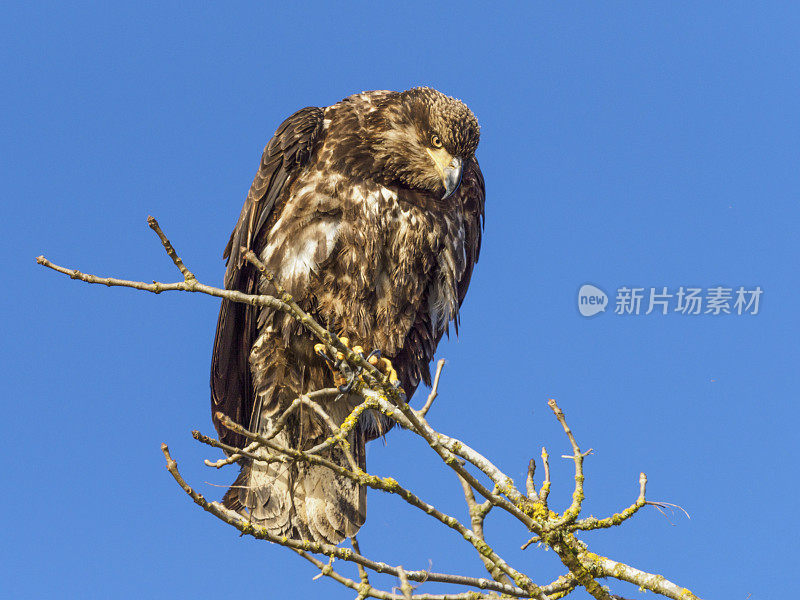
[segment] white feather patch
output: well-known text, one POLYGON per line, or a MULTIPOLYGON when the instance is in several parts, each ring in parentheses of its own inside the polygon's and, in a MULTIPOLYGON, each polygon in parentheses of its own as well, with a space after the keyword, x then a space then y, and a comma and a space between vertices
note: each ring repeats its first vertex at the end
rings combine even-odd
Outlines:
POLYGON ((319 248, 321 244, 325 245, 322 261, 329 256, 335 244, 335 240, 339 229, 339 224, 329 221, 321 221, 306 227, 303 231, 303 238, 295 241, 286 251, 280 269, 280 277, 286 281, 292 280, 296 282, 307 279, 310 273, 317 270, 318 264, 315 258, 319 256, 319 248))

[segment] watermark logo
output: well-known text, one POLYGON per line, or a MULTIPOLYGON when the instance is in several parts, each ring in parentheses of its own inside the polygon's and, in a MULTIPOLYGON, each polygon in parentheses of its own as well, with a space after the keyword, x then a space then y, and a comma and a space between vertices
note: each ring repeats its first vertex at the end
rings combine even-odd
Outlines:
POLYGON ((578 308, 581 314, 585 317, 590 317, 606 310, 608 303, 608 296, 602 289, 590 284, 583 284, 578 291, 578 308))
MULTIPOLYGON (((691 315, 758 315, 760 308, 760 302, 763 291, 759 285, 753 288, 717 286, 708 288, 681 286, 677 288, 620 286, 616 291, 613 313, 617 315, 649 315, 653 313, 664 315, 672 314, 691 315)), ((583 284, 578 293, 578 308, 581 315, 589 317, 605 311, 609 303, 607 295, 599 288, 590 284, 583 284)))

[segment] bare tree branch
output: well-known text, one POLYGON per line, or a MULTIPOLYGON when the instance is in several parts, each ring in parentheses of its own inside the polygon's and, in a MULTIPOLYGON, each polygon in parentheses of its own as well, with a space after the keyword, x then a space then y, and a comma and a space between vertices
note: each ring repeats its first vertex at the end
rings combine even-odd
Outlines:
POLYGON ((132 288, 157 294, 166 291, 194 292, 280 311, 290 315, 323 344, 328 354, 342 358, 336 364, 343 374, 356 377, 351 394, 359 394, 363 400, 339 426, 328 414, 325 403, 340 396, 338 388, 317 390, 296 398, 282 413, 264 435, 251 432, 219 412, 216 416, 222 425, 249 440, 242 449, 194 431, 193 436, 202 443, 225 451, 228 457, 205 463, 218 469, 242 459, 259 462, 302 462, 320 466, 361 485, 395 495, 453 531, 476 551, 492 579, 392 566, 363 555, 355 538, 351 539, 352 549, 274 535, 218 503, 208 501, 184 481, 165 443, 162 447, 169 472, 181 488, 201 508, 245 534, 288 548, 312 563, 319 571, 318 577, 325 576, 358 593, 358 598, 378 598, 384 600, 473 600, 503 597, 557 600, 581 585, 595 600, 617 599, 597 579, 613 579, 629 582, 673 600, 700 600, 697 596, 662 577, 590 552, 585 544, 577 539, 573 532, 599 530, 619 526, 631 519, 645 504, 669 505, 645 500, 647 479, 643 472, 639 479, 639 494, 633 504, 607 518, 579 518, 584 498, 584 459, 591 451, 583 452, 555 399, 548 402, 572 448, 571 458, 575 466, 572 502, 559 514, 548 506, 551 479, 548 450, 541 448, 544 478, 537 492, 535 461, 529 460, 524 493, 519 491, 510 477, 484 455, 462 441, 433 429, 425 418, 437 396, 444 360, 438 362, 432 388, 422 409, 414 410, 385 374, 316 321, 297 304, 255 254, 243 248, 243 255, 273 286, 279 296, 251 295, 201 284, 184 263, 154 218, 147 220, 184 280, 172 283, 149 283, 97 276, 59 266, 40 255, 36 261, 43 266, 88 283, 132 288), (470 527, 432 505, 390 477, 380 477, 361 470, 350 451, 348 438, 365 410, 378 410, 424 440, 440 460, 455 472, 461 484, 470 517, 470 527), (527 574, 504 560, 486 539, 484 523, 494 506, 504 510, 521 524, 526 536, 534 534, 522 547, 536 543, 553 549, 567 571, 550 584, 538 587, 527 574), (331 432, 329 437, 305 452, 274 441, 292 414, 302 406, 308 406, 331 432), (421 585, 426 582, 444 583, 468 589, 450 594, 417 593, 411 582, 421 585), (400 579, 399 594, 372 586, 368 572, 387 574, 400 579), (319 454, 335 444, 348 456, 347 468, 319 454), (334 559, 357 565, 359 582, 345 576, 334 569, 334 559), (466 468, 469 464, 478 470, 477 477, 466 468), (327 563, 314 555, 329 557, 327 563), (476 493, 485 499, 478 503, 476 493))
POLYGON ((646 504, 645 496, 646 490, 647 478, 644 473, 640 473, 639 484, 640 482, 640 492, 638 498, 633 504, 621 512, 604 519, 599 519, 592 517, 580 520, 570 525, 568 529, 571 531, 580 530, 593 530, 617 526, 634 515, 640 508, 646 504))
POLYGON ((592 451, 582 453, 572 432, 567 423, 564 415, 554 399, 549 399, 548 404, 554 413, 557 419, 562 426, 573 448, 573 458, 575 466, 575 474, 574 478, 575 484, 572 503, 568 509, 564 512, 562 517, 553 522, 550 527, 554 529, 559 529, 574 522, 581 510, 582 503, 584 499, 583 485, 584 481, 583 466, 584 457, 592 451))
POLYGON ((425 417, 432 406, 434 401, 438 395, 438 389, 440 377, 443 369, 446 363, 445 359, 440 359, 437 364, 432 386, 431 391, 423 407, 418 412, 420 416, 425 417))
POLYGON ((526 480, 526 492, 528 499, 533 500, 538 500, 538 495, 536 491, 535 483, 534 479, 536 467, 535 459, 529 459, 528 470, 526 480))
MULTIPOLYGON (((359 564, 378 573, 384 573, 400 577, 398 569, 384 563, 371 560, 349 549, 312 541, 290 539, 284 536, 274 536, 266 528, 258 526, 243 518, 237 513, 226 508, 217 502, 210 502, 188 485, 178 471, 177 462, 171 457, 167 444, 162 444, 161 448, 167 462, 167 469, 182 489, 203 509, 248 535, 294 549, 321 554, 359 564)), ((406 575, 409 580, 448 583, 496 591, 518 597, 528 596, 525 590, 501 584, 485 579, 423 571, 406 571, 406 575)))
MULTIPOLYGON (((467 504, 471 520, 472 530, 475 536, 482 541, 485 541, 483 526, 486 517, 493 506, 488 500, 480 504, 476 502, 473 490, 467 481, 459 477, 467 504)), ((499 569, 496 564, 487 557, 479 553, 480 558, 493 579, 497 581, 510 584, 512 583, 506 574, 499 569)))
POLYGON ((217 417, 221 424, 232 431, 262 444, 270 449, 301 461, 326 467, 339 475, 371 488, 395 494, 416 508, 454 530, 463 538, 473 545, 480 554, 489 560, 512 579, 526 594, 538 597, 537 588, 530 579, 508 565, 488 544, 476 537, 472 531, 468 529, 455 518, 442 512, 423 500, 391 478, 383 478, 368 474, 360 470, 350 471, 333 462, 321 457, 291 448, 285 448, 260 435, 250 432, 221 413, 217 413, 217 417))
POLYGON ((147 219, 149 226, 158 236, 164 248, 168 255, 184 277, 185 281, 197 279, 191 271, 188 270, 170 242, 161 229, 156 219, 149 215, 147 219))
POLYGON ((547 509, 547 503, 551 485, 549 462, 549 455, 545 447, 542 447, 541 455, 544 471, 544 479, 539 494, 539 499, 546 511, 547 509))
POLYGON ((638 586, 642 588, 675 600, 701 600, 689 590, 681 587, 660 575, 647 573, 625 564, 611 559, 586 552, 582 552, 580 558, 591 564, 592 568, 600 572, 638 586))

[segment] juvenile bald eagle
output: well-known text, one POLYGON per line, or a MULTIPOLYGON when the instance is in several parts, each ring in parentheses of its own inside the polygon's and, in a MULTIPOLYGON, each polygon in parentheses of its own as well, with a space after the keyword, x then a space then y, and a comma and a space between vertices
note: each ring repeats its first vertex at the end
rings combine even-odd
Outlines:
MULTIPOLYGON (((258 170, 223 256, 227 259, 225 287, 251 294, 276 294, 275 288, 242 258, 241 247, 252 249, 293 297, 317 321, 368 351, 375 349, 390 360, 409 399, 420 382, 430 385, 430 361, 451 320, 458 327, 458 315, 479 253, 484 211, 484 180, 475 155, 479 139, 479 123, 466 105, 433 89, 422 87, 401 92, 373 91, 356 94, 326 108, 306 107, 285 119, 266 146, 258 170)), ((252 430, 264 433, 298 395, 334 385, 333 369, 314 350, 315 339, 292 318, 278 311, 222 300, 211 367, 211 407, 252 430)), ((355 534, 366 518, 366 490, 322 467, 293 463, 242 463, 240 474, 224 498, 224 504, 277 535, 333 543, 355 534)), ((323 423, 309 410, 296 413, 274 441, 294 448, 307 449, 331 435, 323 423)), ((356 460, 365 468, 365 443, 385 432, 392 424, 381 414, 364 414, 349 440, 356 460)), ((359 401, 347 396, 324 407, 339 424, 359 401)), ((214 420, 221 441, 242 446, 247 442, 214 420)), ((326 458, 347 465, 338 448, 331 448, 326 458)))

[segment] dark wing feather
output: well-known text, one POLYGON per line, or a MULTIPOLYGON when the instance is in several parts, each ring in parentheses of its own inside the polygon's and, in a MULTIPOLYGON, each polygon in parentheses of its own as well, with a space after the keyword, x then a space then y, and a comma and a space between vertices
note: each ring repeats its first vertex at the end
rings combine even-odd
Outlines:
MULTIPOLYGON (((466 295, 471 278, 474 266, 478 261, 481 247, 482 233, 485 221, 485 185, 483 175, 476 158, 474 157, 466 166, 462 180, 462 202, 465 224, 465 237, 466 265, 458 284, 458 293, 459 307, 461 306, 466 295)), ((454 320, 455 329, 457 335, 460 318, 458 313, 454 320)))
MULTIPOLYGON (((223 255, 228 260, 224 287, 250 294, 257 293, 258 278, 254 268, 243 260, 241 248, 246 247, 259 254, 266 244, 266 236, 279 215, 293 179, 309 161, 319 140, 323 122, 323 110, 316 107, 307 107, 296 112, 281 124, 265 148, 260 164, 237 223, 223 255)), ((221 426, 215 415, 218 410, 245 427, 249 426, 254 403, 254 396, 248 359, 255 338, 258 307, 222 300, 213 350, 210 382, 212 417, 221 442, 241 447, 244 439, 221 426)))

